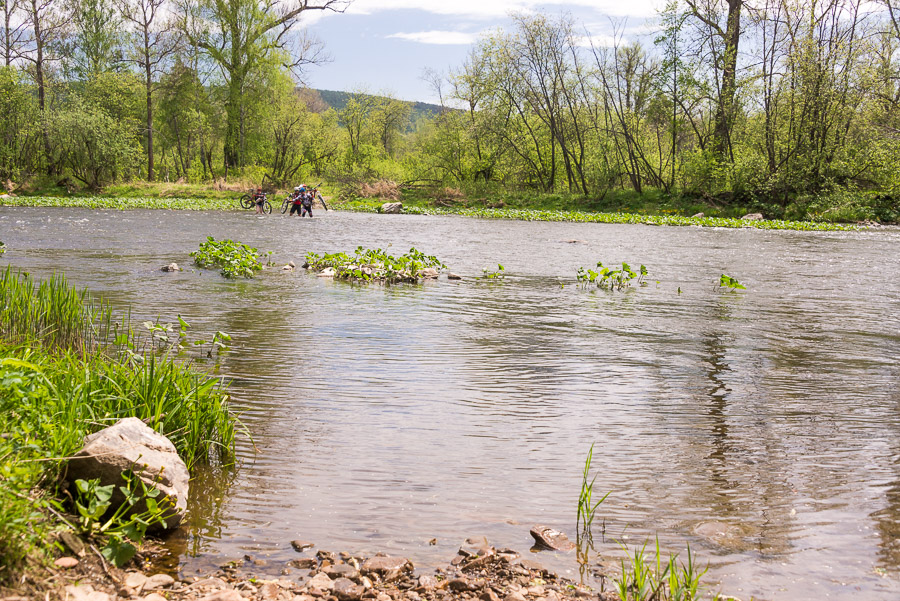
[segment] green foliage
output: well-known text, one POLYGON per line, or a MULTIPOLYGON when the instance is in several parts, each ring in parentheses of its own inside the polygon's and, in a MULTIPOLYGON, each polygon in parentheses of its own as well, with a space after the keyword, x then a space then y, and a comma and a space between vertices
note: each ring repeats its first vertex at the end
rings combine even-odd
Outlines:
POLYGON ((422 270, 430 268, 442 269, 447 267, 434 256, 427 255, 412 247, 409 252, 397 257, 392 256, 382 249, 365 249, 360 245, 351 256, 343 252, 320 255, 311 252, 306 255, 306 261, 310 269, 317 271, 333 269, 335 278, 354 282, 409 283, 416 283, 423 277, 422 270))
POLYGON ((486 267, 482 268, 482 274, 481 278, 491 280, 503 280, 505 277, 505 268, 499 263, 496 270, 492 270, 486 267))
POLYGON ((579 268, 576 276, 579 283, 586 287, 593 284, 602 289, 614 291, 622 291, 631 286, 631 282, 636 278, 639 286, 646 286, 644 279, 648 272, 644 265, 640 266, 639 274, 633 271, 629 264, 623 262, 621 269, 611 269, 603 266, 602 262, 598 261, 597 266, 598 270, 579 268))
POLYGON ((167 528, 165 517, 171 508, 171 502, 166 499, 157 500, 160 490, 152 486, 148 487, 144 481, 128 469, 122 475, 125 485, 113 485, 101 486, 96 479, 87 481, 79 479, 75 481, 76 489, 75 508, 79 517, 78 525, 85 536, 100 538, 103 542, 102 555, 117 567, 121 567, 134 556, 149 527, 157 525, 167 528), (124 500, 116 506, 112 507, 116 487, 124 500))
POLYGON ((732 277, 725 274, 721 274, 718 286, 721 288, 726 288, 733 292, 740 290, 744 290, 747 288, 738 281, 738 280, 732 277))
MULTIPOLYGON (((61 275, 39 283, 8 268, 0 277, 0 389, 0 485, 0 582, 10 582, 30 554, 42 552, 56 522, 48 512, 61 509, 55 498, 63 460, 78 451, 85 436, 124 417, 135 416, 169 438, 190 470, 200 463, 232 461, 236 421, 228 407, 228 399, 218 380, 201 375, 184 366, 154 352, 154 343, 144 344, 127 322, 115 323, 108 305, 92 302, 86 292, 72 289, 61 275)), ((129 551, 127 540, 138 541, 144 523, 127 518, 105 528, 126 537, 112 540, 107 556, 114 561, 122 561, 129 551)), ((101 498, 81 503, 87 516, 99 513, 103 492, 101 498)), ((139 484, 133 483, 131 495, 144 496, 139 484)), ((227 334, 217 333, 212 344, 228 340, 227 334)), ((139 513, 140 519, 150 524, 152 515, 139 513)), ((179 319, 182 333, 188 327, 179 319)), ((151 501, 148 510, 158 510, 151 501)))
MULTIPOLYGON (((702 593, 701 580, 709 568, 700 569, 696 564, 689 545, 687 549, 687 562, 679 562, 677 554, 669 556, 668 560, 663 559, 657 538, 654 553, 648 556, 646 543, 640 548, 629 551, 623 544, 622 548, 628 559, 627 566, 625 560, 621 560, 621 576, 615 579, 614 588, 620 601, 697 601, 702 593)), ((715 595, 716 601, 722 597, 715 595)))
POLYGON ((593 489, 596 478, 596 475, 588 483, 594 445, 592 444, 585 461, 581 490, 578 501, 576 527, 579 534, 579 540, 586 538, 592 541, 592 526, 595 516, 597 508, 606 500, 610 493, 608 492, 596 502, 593 501, 593 489))
POLYGON ((4 254, 6 251, 6 245, 1 240, 0 242, 0 255, 4 254))
POLYGON ((195 264, 202 268, 221 267, 223 276, 227 278, 234 278, 239 277, 252 278, 256 271, 262 270, 263 267, 258 258, 257 249, 242 243, 228 239, 217 241, 212 236, 208 236, 207 241, 200 244, 199 250, 191 253, 195 264))

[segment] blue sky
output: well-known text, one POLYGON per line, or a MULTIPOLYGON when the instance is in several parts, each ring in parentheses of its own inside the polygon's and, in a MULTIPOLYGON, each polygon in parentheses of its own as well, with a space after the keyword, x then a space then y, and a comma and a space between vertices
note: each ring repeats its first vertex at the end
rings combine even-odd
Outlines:
POLYGON ((553 16, 567 12, 593 36, 609 36, 614 22, 626 27, 624 36, 628 39, 641 35, 641 31, 653 20, 664 0, 552 0, 540 2, 528 0, 355 0, 343 14, 332 14, 311 10, 305 20, 308 30, 322 40, 333 60, 325 65, 310 67, 305 74, 305 81, 310 87, 335 90, 364 89, 371 92, 386 92, 403 99, 436 102, 437 98, 421 76, 426 67, 442 72, 461 64, 474 42, 481 33, 510 25, 508 15, 514 11, 534 12, 541 11, 553 16))

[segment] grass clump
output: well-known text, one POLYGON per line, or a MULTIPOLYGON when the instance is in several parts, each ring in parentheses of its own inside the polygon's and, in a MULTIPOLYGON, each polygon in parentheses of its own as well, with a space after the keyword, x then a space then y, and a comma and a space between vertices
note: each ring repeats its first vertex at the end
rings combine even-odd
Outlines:
POLYGON ((229 278, 235 278, 239 277, 252 278, 257 271, 262 270, 263 266, 259 260, 257 249, 245 244, 228 239, 217 241, 213 236, 208 236, 207 241, 200 244, 199 250, 191 253, 196 265, 202 268, 222 267, 222 276, 229 278))
POLYGON ((578 502, 576 527, 577 529, 579 541, 583 539, 592 540, 592 525, 595 518, 597 508, 606 500, 610 493, 608 492, 596 502, 593 501, 593 488, 596 480, 596 476, 588 482, 594 445, 592 444, 586 459, 583 474, 582 484, 578 502))
MULTIPOLYGON (((63 476, 67 459, 81 448, 85 436, 127 417, 137 417, 171 440, 190 470, 203 463, 226 464, 232 462, 236 421, 228 406, 228 397, 218 380, 199 373, 165 353, 157 354, 154 344, 139 340, 127 321, 114 322, 111 310, 104 303, 95 303, 85 291, 78 292, 61 275, 41 282, 7 268, 0 279, 0 485, 0 586, 17 582, 27 562, 48 557, 55 532, 72 529, 80 533, 94 528, 78 528, 78 508, 64 502, 63 476)), ((140 538, 142 524, 117 519, 102 532, 103 544, 108 544, 116 528, 140 538)), ((108 553, 109 560, 125 560, 126 546, 108 553)), ((92 516, 89 500, 81 505, 92 516)))
POLYGON ((732 277, 725 274, 721 274, 718 286, 720 288, 726 288, 735 293, 738 290, 745 290, 747 287, 740 283, 737 279, 732 277))
MULTIPOLYGON (((700 598, 702 591, 701 578, 708 572, 708 567, 701 569, 696 564, 688 544, 686 561, 678 561, 678 554, 670 555, 668 560, 664 560, 657 539, 654 551, 648 554, 646 542, 641 548, 630 551, 623 546, 627 559, 621 561, 621 575, 615 581, 615 590, 620 601, 694 601, 700 598)), ((724 601, 731 598, 716 594, 713 601, 724 601)))
POLYGON ((343 252, 320 255, 311 252, 306 255, 306 261, 309 269, 320 272, 332 270, 327 273, 338 279, 354 282, 415 283, 429 275, 425 270, 432 269, 436 272, 446 267, 437 257, 427 255, 412 247, 408 253, 396 257, 381 249, 365 249, 360 245, 352 255, 343 252))

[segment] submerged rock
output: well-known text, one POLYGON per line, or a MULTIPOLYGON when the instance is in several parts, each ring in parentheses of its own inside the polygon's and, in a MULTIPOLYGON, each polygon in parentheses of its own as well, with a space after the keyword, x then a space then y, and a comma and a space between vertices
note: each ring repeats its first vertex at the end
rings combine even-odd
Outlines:
MULTIPOLYGON (((130 417, 85 438, 85 445, 68 463, 68 477, 69 481, 99 479, 101 486, 112 485, 116 487, 111 501, 113 507, 117 507, 126 500, 119 487, 124 485, 123 474, 130 470, 141 479, 148 488, 157 488, 161 494, 156 500, 162 508, 168 508, 164 515, 167 528, 174 528, 180 523, 186 511, 189 488, 189 472, 169 439, 153 430, 136 417, 130 417)), ((146 511, 146 505, 141 499, 131 510, 138 513, 146 511)), ((162 524, 153 524, 150 529, 158 531, 163 528, 162 524)))
POLYGON ((175 272, 180 271, 180 268, 177 263, 173 262, 169 264, 162 267, 161 266, 161 271, 166 272, 175 272))
POLYGON ((536 525, 531 528, 530 533, 536 542, 536 546, 559 551, 571 551, 577 546, 570 541, 564 533, 549 527, 540 525, 536 525))
POLYGON ((424 268, 418 271, 418 276, 425 279, 437 279, 439 274, 436 268, 424 268))
POLYGON ((452 272, 448 274, 448 279, 451 280, 460 280, 463 278, 459 275, 452 272))

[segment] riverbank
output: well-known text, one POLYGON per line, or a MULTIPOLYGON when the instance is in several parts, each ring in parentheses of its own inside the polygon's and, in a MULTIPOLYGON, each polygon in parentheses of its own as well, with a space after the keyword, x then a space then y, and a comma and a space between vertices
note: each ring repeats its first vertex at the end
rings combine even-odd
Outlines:
MULTIPOLYGON (((42 282, 8 267, 0 276, 0 490, 0 586, 16 588, 45 571, 62 536, 86 536, 121 529, 116 544, 139 545, 144 534, 139 524, 99 520, 104 511, 101 492, 94 498, 73 499, 64 475, 68 460, 82 447, 85 437, 126 417, 137 417, 154 430, 168 437, 188 468, 207 463, 232 462, 236 421, 228 406, 228 397, 217 379, 202 374, 176 358, 177 348, 157 337, 137 335, 129 322, 114 315, 110 307, 69 285, 61 275, 42 282)), ((113 540, 101 535, 95 539, 99 547, 113 540)))
MULTIPOLYGON (((738 219, 746 214, 759 213, 767 220, 797 223, 811 222, 815 223, 852 224, 870 223, 891 224, 900 221, 900 202, 888 193, 835 191, 793 196, 786 200, 699 196, 648 189, 639 194, 631 190, 611 190, 599 198, 567 193, 542 193, 524 190, 509 190, 494 184, 472 184, 459 188, 432 186, 401 186, 394 182, 384 180, 370 184, 324 183, 320 189, 331 207, 359 210, 365 207, 372 209, 387 201, 402 201, 406 211, 466 211, 499 210, 624 215, 670 221, 702 214, 704 218, 738 219)), ((134 182, 109 185, 101 193, 53 185, 27 186, 6 197, 0 196, 0 205, 21 206, 56 206, 119 209, 139 208, 189 210, 237 210, 237 197, 257 185, 247 178, 239 178, 229 182, 221 181, 199 184, 176 182, 134 182)), ((279 199, 289 191, 285 188, 270 192, 270 198, 279 199)))
MULTIPOLYGON (((699 215, 688 217, 671 214, 654 215, 616 212, 612 213, 569 210, 549 210, 502 208, 472 208, 464 206, 438 207, 414 204, 404 205, 403 212, 409 214, 442 215, 454 215, 484 219, 507 219, 532 221, 622 224, 640 224, 662 226, 687 226, 733 228, 751 228, 771 230, 837 231, 858 230, 858 225, 823 222, 710 217, 699 215)), ((0 205, 39 207, 65 207, 120 210, 141 209, 197 210, 240 210, 236 198, 130 197, 62 197, 20 196, 0 199, 0 205)), ((360 212, 379 212, 383 201, 375 198, 339 202, 328 200, 330 209, 360 212)))
POLYGON ((96 555, 83 554, 80 560, 70 554, 57 560, 43 591, 53 590, 62 598, 88 601, 113 601, 117 599, 140 599, 147 601, 394 601, 563 601, 576 599, 598 601, 658 601, 695 600, 703 596, 720 601, 738 601, 734 598, 715 593, 700 580, 706 570, 698 571, 694 565, 673 558, 654 564, 655 558, 636 556, 636 560, 622 563, 596 561, 590 566, 585 555, 581 562, 583 577, 589 577, 595 586, 563 577, 547 569, 537 560, 526 558, 514 549, 492 547, 484 536, 465 540, 448 564, 429 573, 417 572, 412 561, 404 557, 379 554, 370 557, 314 549, 315 545, 301 541, 291 542, 299 556, 280 565, 272 565, 266 559, 249 555, 225 563, 215 572, 181 576, 153 569, 147 554, 143 568, 122 570, 104 565, 96 555))

